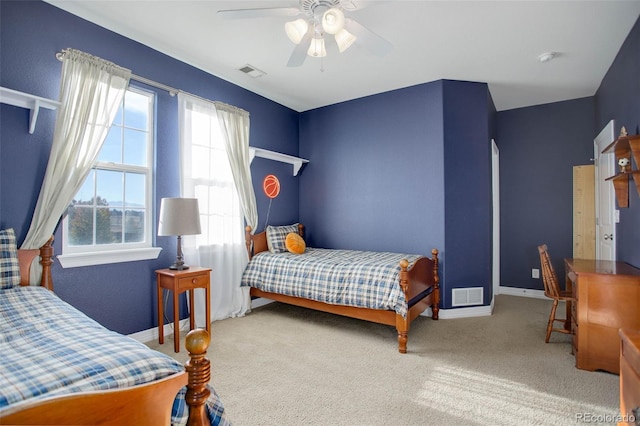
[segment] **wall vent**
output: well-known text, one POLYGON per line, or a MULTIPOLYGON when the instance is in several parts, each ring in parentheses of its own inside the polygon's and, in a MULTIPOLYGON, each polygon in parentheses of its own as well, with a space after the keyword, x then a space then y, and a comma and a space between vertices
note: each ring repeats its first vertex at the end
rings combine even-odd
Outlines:
POLYGON ((452 307, 460 306, 483 305, 483 287, 476 287, 474 288, 460 288, 452 290, 452 307))

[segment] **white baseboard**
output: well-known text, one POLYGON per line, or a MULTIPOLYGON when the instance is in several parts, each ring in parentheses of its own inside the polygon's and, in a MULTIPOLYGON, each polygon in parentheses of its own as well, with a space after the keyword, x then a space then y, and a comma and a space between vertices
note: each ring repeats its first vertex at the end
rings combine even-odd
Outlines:
MULTIPOLYGON (((439 319, 450 319, 465 318, 474 317, 491 316, 493 309, 494 301, 492 298, 491 304, 486 306, 465 307, 461 308, 443 309, 439 309, 439 319)), ((431 308, 427 308, 429 309, 422 314, 424 315, 428 313, 431 317, 431 308)))
POLYGON ((503 295, 501 294, 508 295, 526 297, 535 298, 546 299, 548 298, 544 295, 544 291, 540 290, 527 289, 521 288, 500 286, 498 294, 503 295))
MULTIPOLYGON (((142 343, 148 342, 159 339, 158 327, 153 328, 127 335, 130 337, 142 343)), ((174 323, 172 322, 164 325, 164 333, 165 337, 173 334, 174 330, 173 331, 174 323)), ((179 326, 181 331, 188 327, 189 317, 179 321, 179 326)))

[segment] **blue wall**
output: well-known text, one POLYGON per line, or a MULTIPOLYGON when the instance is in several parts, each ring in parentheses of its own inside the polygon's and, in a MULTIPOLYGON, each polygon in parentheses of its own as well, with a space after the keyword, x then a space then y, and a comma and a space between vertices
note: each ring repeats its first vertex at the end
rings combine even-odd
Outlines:
MULTIPOLYGON (((58 99, 61 64, 54 55, 65 48, 72 47, 90 53, 131 69, 134 73, 209 99, 226 102, 251 112, 251 145, 293 155, 298 155, 298 113, 149 48, 39 1, 1 1, 0 6, 0 82, 1 86, 52 99, 58 99)), ((155 269, 165 267, 174 259, 175 239, 168 237, 158 237, 156 245, 163 248, 159 260, 65 269, 56 263, 53 269, 55 291, 62 298, 108 327, 122 333, 130 333, 151 328, 156 325, 155 269)), ((1 104, 0 148, 2 155, 0 161, 0 228, 15 227, 21 243, 27 232, 50 151, 55 119, 55 112, 41 111, 34 134, 27 133, 29 110, 1 104)), ((148 87, 157 93, 156 206, 162 197, 179 196, 177 98, 148 87)), ((271 214, 272 221, 292 222, 298 220, 298 180, 291 178, 291 168, 269 160, 256 159, 252 167, 258 192, 264 174, 276 173, 284 182, 281 194, 274 202, 271 214)), ((267 201, 257 193, 259 214, 266 214, 267 201)), ((61 253, 61 233, 58 229, 54 246, 57 254, 61 253)))
MULTIPOLYGON (((616 119, 617 133, 624 124, 630 134, 640 134, 640 27, 638 19, 617 55, 594 97, 498 112, 497 143, 500 149, 501 191, 501 284, 507 286, 543 290, 542 280, 531 278, 531 268, 539 268, 539 258, 536 247, 543 242, 549 245, 556 270, 564 271, 563 258, 572 256, 572 166, 592 164, 594 138, 611 119, 616 119)), ((620 222, 617 226, 617 258, 640 268, 640 198, 634 187, 630 185, 629 208, 620 209, 620 222)))
POLYGON ((300 153, 311 160, 301 177, 300 190, 300 218, 307 225, 310 245, 321 247, 386 251, 412 252, 430 255, 432 247, 439 249, 441 258, 442 308, 451 307, 450 291, 453 287, 485 287, 485 303, 491 302, 491 164, 489 127, 494 109, 486 84, 451 81, 438 81, 367 97, 306 112, 300 115, 300 153))
POLYGON ((501 267, 501 286, 543 290, 542 279, 531 279, 531 268, 541 268, 537 246, 546 243, 554 260, 554 267, 558 273, 564 272, 563 258, 572 257, 573 215, 573 166, 592 164, 594 131, 594 99, 590 97, 580 99, 498 112, 497 144, 500 151, 501 267))
POLYGON ((444 81, 444 129, 445 199, 445 244, 447 255, 447 274, 446 289, 443 293, 443 307, 450 307, 451 290, 455 288, 484 287, 484 305, 491 303, 492 291, 492 197, 491 172, 491 143, 490 124, 493 111, 487 84, 453 81, 444 81))
MULTIPOLYGON (((640 134, 640 18, 631 31, 616 57, 595 96, 596 102, 596 131, 602 129, 611 119, 615 119, 617 135, 623 125, 630 134, 640 134)), ((640 196, 631 181, 629 193, 629 208, 620 209, 620 222, 617 226, 616 232, 617 240, 617 258, 640 268, 640 196)), ((634 164, 635 169, 639 168, 640 164, 634 164)))
POLYGON ((312 245, 319 247, 427 253, 433 248, 442 248, 444 244, 444 185, 442 99, 442 82, 436 82, 367 97, 306 112, 300 115, 300 151, 302 156, 311 160, 302 174, 300 184, 301 197, 300 218, 308 226, 308 237, 312 245))

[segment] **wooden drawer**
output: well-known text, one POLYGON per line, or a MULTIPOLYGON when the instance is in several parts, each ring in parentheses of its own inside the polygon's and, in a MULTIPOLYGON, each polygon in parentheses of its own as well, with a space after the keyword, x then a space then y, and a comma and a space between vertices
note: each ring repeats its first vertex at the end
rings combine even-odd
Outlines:
POLYGON ((183 290, 197 288, 203 288, 206 286, 209 279, 208 272, 205 274, 201 274, 196 276, 184 277, 178 279, 178 289, 183 290))
POLYGON ((622 417, 622 424, 635 424, 640 415, 640 331, 636 330, 620 330, 621 343, 620 348, 620 409, 622 417))
POLYGON ((640 416, 640 376, 633 371, 633 369, 622 357, 620 365, 620 409, 622 417, 622 424, 636 424, 634 420, 636 416, 640 416))
POLYGON ((638 342, 640 342, 640 331, 625 330, 621 330, 620 334, 621 336, 621 359, 624 359, 634 371, 636 375, 640 376, 640 349, 638 346, 638 342))

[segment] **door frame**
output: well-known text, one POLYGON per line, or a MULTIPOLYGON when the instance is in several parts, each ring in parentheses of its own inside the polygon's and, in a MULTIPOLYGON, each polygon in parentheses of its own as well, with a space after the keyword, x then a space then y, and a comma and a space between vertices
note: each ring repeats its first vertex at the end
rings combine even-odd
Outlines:
POLYGON ((492 250, 492 282, 493 296, 500 294, 500 208, 500 201, 499 190, 500 186, 499 179, 499 150, 494 139, 491 140, 492 154, 492 224, 493 230, 492 237, 493 241, 492 250))
POLYGON ((611 232, 613 244, 611 249, 612 259, 604 259, 607 260, 617 260, 617 240, 616 231, 617 215, 614 189, 612 183, 605 186, 600 184, 609 176, 601 176, 600 162, 605 160, 615 162, 614 154, 602 154, 602 149, 615 140, 615 120, 611 119, 607 124, 594 139, 595 189, 596 229, 596 259, 603 260, 601 246, 602 233, 600 231, 599 226, 602 215, 600 209, 601 205, 605 204, 609 212, 612 219, 612 225, 611 232))

